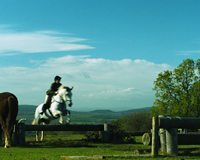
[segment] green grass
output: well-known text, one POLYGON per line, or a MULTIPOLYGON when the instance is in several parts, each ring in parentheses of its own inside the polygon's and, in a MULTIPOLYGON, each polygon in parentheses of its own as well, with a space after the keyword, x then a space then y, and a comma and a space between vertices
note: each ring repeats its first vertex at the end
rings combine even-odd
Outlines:
MULTIPOLYGON (((46 135, 44 142, 36 142, 34 136, 26 137, 26 145, 20 147, 18 146, 14 146, 10 148, 6 149, 0 146, 0 159, 3 160, 27 160, 25 159, 32 160, 56 160, 61 159, 61 156, 82 156, 105 155, 133 155, 136 149, 150 149, 152 146, 144 146, 141 142, 141 137, 136 138, 137 144, 122 144, 100 143, 95 143, 83 141, 84 135, 67 135, 69 136, 63 135, 46 135)), ((143 158, 139 157, 135 157, 131 159, 146 159, 150 160, 157 159, 177 160, 184 159, 200 159, 200 153, 196 151, 191 153, 180 153, 180 155, 176 157, 170 157, 166 155, 162 156, 160 155, 156 158, 152 158, 151 156, 143 158)), ((106 158, 110 160, 113 159, 120 159, 118 158, 106 158)), ((200 147, 198 146, 192 146, 194 147, 200 147)))

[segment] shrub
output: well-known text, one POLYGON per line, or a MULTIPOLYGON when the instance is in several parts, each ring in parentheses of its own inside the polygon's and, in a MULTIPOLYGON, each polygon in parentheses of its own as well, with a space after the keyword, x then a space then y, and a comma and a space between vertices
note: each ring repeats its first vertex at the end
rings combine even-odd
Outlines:
POLYGON ((122 124, 120 120, 121 119, 119 119, 111 121, 111 130, 110 137, 110 141, 116 143, 114 142, 119 143, 125 142, 124 141, 125 137, 124 130, 122 128, 122 124))
POLYGON ((151 130, 152 122, 150 117, 150 113, 148 112, 136 112, 134 113, 130 113, 126 115, 125 115, 121 118, 122 120, 121 119, 122 124, 121 125, 123 130, 127 131, 125 132, 141 131, 149 131, 151 130))

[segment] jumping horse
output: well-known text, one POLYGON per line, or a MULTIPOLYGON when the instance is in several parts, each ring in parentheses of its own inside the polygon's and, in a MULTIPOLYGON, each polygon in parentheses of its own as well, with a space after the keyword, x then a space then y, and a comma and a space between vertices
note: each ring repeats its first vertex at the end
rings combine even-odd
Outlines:
MULTIPOLYGON (((58 90, 58 94, 52 97, 50 108, 45 110, 43 114, 39 114, 41 113, 43 104, 41 104, 36 108, 35 113, 34 119, 32 123, 34 125, 39 125, 42 123, 43 125, 48 124, 53 120, 60 118, 59 123, 62 124, 63 124, 63 116, 67 115, 68 116, 67 121, 68 125, 70 121, 70 111, 67 110, 66 102, 69 107, 73 106, 72 105, 72 98, 71 100, 72 95, 71 91, 73 88, 72 86, 72 88, 61 86, 60 86, 58 90)), ((43 130, 41 133, 41 141, 43 141, 44 137, 43 130)), ((38 141, 38 131, 36 131, 36 141, 38 141)))
POLYGON ((5 144, 5 148, 11 147, 12 136, 13 130, 16 120, 16 119, 18 112, 18 101, 17 97, 13 94, 8 92, 3 92, 5 93, 0 93, 0 144, 2 144, 2 133, 4 130, 5 144))

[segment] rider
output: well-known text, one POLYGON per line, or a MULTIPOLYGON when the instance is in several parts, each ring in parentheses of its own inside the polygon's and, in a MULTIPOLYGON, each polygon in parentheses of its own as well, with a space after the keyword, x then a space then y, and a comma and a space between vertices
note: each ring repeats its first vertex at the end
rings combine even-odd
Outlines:
POLYGON ((43 114, 43 113, 46 109, 50 108, 51 102, 52 95, 53 96, 57 94, 58 94, 58 89, 62 84, 60 83, 61 79, 61 77, 59 76, 55 76, 54 81, 55 82, 51 84, 50 89, 46 92, 46 96, 44 104, 42 108, 42 112, 39 114, 43 114))

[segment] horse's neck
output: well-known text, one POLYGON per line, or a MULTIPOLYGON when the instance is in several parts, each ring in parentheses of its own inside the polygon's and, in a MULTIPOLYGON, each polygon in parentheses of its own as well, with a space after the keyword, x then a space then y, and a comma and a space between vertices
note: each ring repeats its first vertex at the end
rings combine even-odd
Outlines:
POLYGON ((63 102, 62 96, 59 94, 58 94, 54 96, 54 100, 61 103, 63 102))

